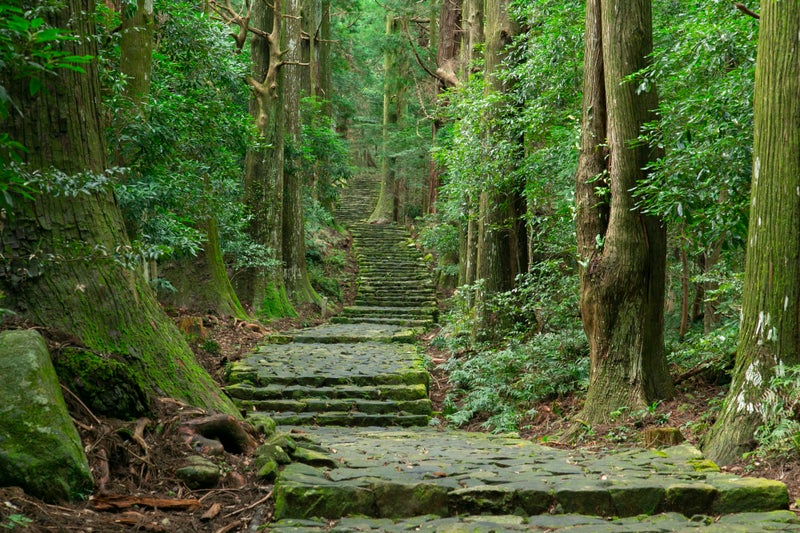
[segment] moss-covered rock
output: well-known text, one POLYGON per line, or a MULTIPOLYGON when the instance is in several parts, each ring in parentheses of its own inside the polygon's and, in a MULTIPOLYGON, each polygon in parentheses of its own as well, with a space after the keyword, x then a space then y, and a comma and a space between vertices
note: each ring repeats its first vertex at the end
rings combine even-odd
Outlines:
POLYGON ((721 475, 717 476, 710 476, 708 482, 720 491, 713 505, 713 512, 721 514, 760 511, 768 511, 788 509, 789 505, 789 497, 787 489, 783 483, 774 480, 755 478, 734 478, 721 475))
POLYGON ((187 459, 187 465, 176 470, 176 476, 184 482, 190 489, 206 489, 215 487, 219 482, 221 474, 220 468, 213 462, 201 456, 189 456, 187 459))
POLYGON ((122 419, 134 419, 149 413, 149 402, 144 386, 137 378, 128 365, 111 357, 102 357, 86 350, 67 348, 54 357, 54 365, 60 380, 80 397, 80 398, 95 414, 122 419))
POLYGON ((79 436, 69 416, 53 366, 43 339, 36 331, 5 331, 0 334, 0 398, 0 486, 21 486, 26 492, 50 502, 80 499, 92 488, 93 482, 79 436))

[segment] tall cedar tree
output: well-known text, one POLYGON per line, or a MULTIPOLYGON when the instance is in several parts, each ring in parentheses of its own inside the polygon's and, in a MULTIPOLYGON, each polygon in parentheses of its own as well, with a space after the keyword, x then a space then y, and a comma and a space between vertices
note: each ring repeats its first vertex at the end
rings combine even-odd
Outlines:
MULTIPOLYGON (((254 34, 251 41, 251 74, 247 79, 252 88, 250 103, 250 111, 260 135, 258 146, 248 151, 245 163, 245 202, 252 214, 248 229, 249 235, 253 241, 270 249, 276 261, 283 262, 284 133, 281 95, 279 91, 281 56, 281 16, 275 16, 282 8, 282 0, 275 0, 271 9, 266 1, 254 0, 251 19, 244 22, 246 30, 254 34)), ((268 318, 296 315, 288 296, 281 268, 259 267, 250 267, 237 283, 237 291, 244 301, 251 304, 259 316, 268 318)))
POLYGON ((800 42, 800 0, 780 1, 769 0, 762 3, 757 57, 754 102, 754 157, 741 324, 733 379, 721 413, 705 440, 704 451, 713 460, 724 464, 734 461, 754 445, 754 432, 760 421, 759 410, 778 365, 800 365, 800 219, 800 42))
POLYGON ((296 304, 322 304, 321 298, 311 286, 306 266, 303 200, 303 177, 301 156, 302 132, 300 109, 300 100, 304 90, 304 74, 308 73, 308 65, 303 63, 301 0, 284 0, 284 28, 281 47, 284 54, 279 89, 282 93, 283 113, 286 141, 284 152, 283 238, 284 279, 291 301, 296 304))
POLYGON ((663 342, 666 230, 660 220, 644 215, 637 210, 631 191, 645 175, 645 168, 654 156, 646 145, 636 142, 641 126, 652 119, 657 100, 655 87, 640 92, 627 78, 645 67, 652 48, 651 4, 649 0, 588 0, 586 9, 584 87, 581 146, 576 185, 578 251, 582 266, 580 270, 580 307, 584 328, 590 344, 590 382, 585 406, 577 419, 590 424, 606 421, 612 412, 621 407, 640 408, 654 401, 671 397, 674 391, 667 368, 663 342), (608 197, 598 194, 602 187, 608 197))
MULTIPOLYGON (((69 335, 72 341, 127 362, 151 395, 169 395, 198 406, 213 408, 239 416, 236 409, 199 365, 181 333, 158 306, 153 293, 137 272, 126 267, 114 257, 114 251, 129 246, 115 196, 109 186, 86 185, 87 191, 72 195, 43 192, 31 201, 18 204, 0 232, 3 255, 0 286, 7 296, 3 303, 28 321, 69 335)), ((9 116, 3 130, 27 148, 24 163, 27 169, 47 175, 57 171, 69 176, 102 175, 106 169, 106 155, 98 103, 101 99, 97 63, 91 62, 84 73, 63 70, 45 79, 43 89, 31 96, 27 84, 9 78, 1 80, 21 111, 9 116)), ((97 56, 93 11, 95 2, 88 0, 65 0, 64 7, 48 15, 48 22, 55 27, 66 28, 79 38, 64 45, 70 54, 97 56)))

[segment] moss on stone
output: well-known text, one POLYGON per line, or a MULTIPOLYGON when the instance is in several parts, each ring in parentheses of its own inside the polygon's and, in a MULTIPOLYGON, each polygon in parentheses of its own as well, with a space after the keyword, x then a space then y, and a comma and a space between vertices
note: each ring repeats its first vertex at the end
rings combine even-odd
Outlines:
POLYGON ((713 511, 720 514, 739 512, 762 511, 770 511, 788 509, 789 505, 789 496, 786 486, 778 481, 759 478, 738 478, 719 475, 721 476, 710 476, 708 482, 718 490, 718 495, 714 502, 713 511))
POLYGON ((0 382, 0 480, 0 486, 20 486, 33 495, 50 502, 83 499, 94 484, 79 436, 69 416, 58 381, 43 339, 36 331, 23 331, 7 331, 0 333, 0 376, 6 376, 0 382))
POLYGON ((146 386, 131 368, 119 359, 110 356, 102 357, 86 350, 67 348, 58 353, 53 359, 54 365, 60 380, 82 400, 95 414, 122 419, 132 419, 145 415, 150 411, 149 400, 145 391, 146 386))

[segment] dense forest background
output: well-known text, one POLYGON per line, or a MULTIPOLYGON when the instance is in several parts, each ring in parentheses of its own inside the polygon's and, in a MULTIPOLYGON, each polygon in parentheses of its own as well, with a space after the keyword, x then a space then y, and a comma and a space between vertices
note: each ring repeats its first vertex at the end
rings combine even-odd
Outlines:
MULTIPOLYGON (((740 375, 727 403, 750 415, 741 436, 720 435, 719 458, 752 448, 753 430, 764 451, 789 453, 797 448, 798 333, 797 287, 771 281, 773 273, 799 262, 796 252, 778 245, 797 238, 791 227, 770 244, 784 259, 751 274, 754 293, 772 292, 787 319, 754 304, 759 355, 747 360, 747 335, 740 333, 746 278, 746 255, 760 163, 754 164, 754 133, 774 126, 754 120, 754 95, 783 105, 755 107, 765 119, 797 122, 797 89, 765 77, 757 88, 756 57, 789 57, 784 77, 797 83, 797 50, 759 43, 759 26, 782 19, 770 1, 759 10, 726 0, 633 2, 631 14, 609 17, 598 2, 566 0, 446 0, 421 2, 350 0, 205 1, 7 2, 0 4, 0 88, 2 179, 3 306, 10 312, 69 332, 103 352, 129 353, 134 346, 144 367, 158 367, 149 384, 174 394, 230 410, 211 390, 198 394, 164 377, 170 364, 149 362, 156 352, 174 361, 188 356, 167 324, 144 331, 140 324, 160 320, 153 294, 166 305, 264 320, 334 309, 342 300, 341 288, 325 269, 345 266, 334 215, 340 192, 353 175, 370 175, 381 194, 369 221, 409 225, 431 260, 448 309, 433 345, 454 354, 445 365, 454 386, 442 416, 456 426, 480 418, 490 431, 518 430, 542 402, 585 390, 588 399, 570 434, 574 438, 621 413, 651 409, 694 375, 724 383, 740 375), (156 329, 162 340, 144 349, 156 329)), ((769 171, 793 207, 772 206, 770 224, 797 218, 790 166, 769 171)), ((796 138, 764 147, 785 143, 789 161, 797 159, 796 138)), ((709 423, 722 412, 723 396, 709 405, 709 423)), ((783 35, 791 35, 797 16, 788 14, 783 35)))

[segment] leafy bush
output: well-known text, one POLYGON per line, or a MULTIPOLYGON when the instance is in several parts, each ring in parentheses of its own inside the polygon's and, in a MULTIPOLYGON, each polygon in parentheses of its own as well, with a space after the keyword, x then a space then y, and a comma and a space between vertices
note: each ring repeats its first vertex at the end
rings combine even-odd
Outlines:
POLYGON ((445 417, 451 423, 461 426, 480 414, 489 415, 483 427, 499 432, 515 431, 523 417, 536 414, 532 404, 585 389, 588 384, 588 345, 579 331, 565 329, 557 333, 546 333, 537 335, 526 344, 513 344, 499 351, 487 350, 451 358, 443 366, 456 388, 449 396, 445 417))
POLYGON ((770 388, 766 390, 762 402, 755 408, 763 421, 754 434, 759 447, 752 454, 761 457, 770 457, 779 456, 795 459, 800 457, 800 366, 788 366, 778 365, 775 369, 775 374, 770 383, 770 388))

